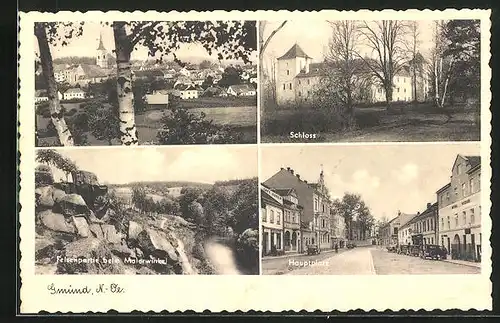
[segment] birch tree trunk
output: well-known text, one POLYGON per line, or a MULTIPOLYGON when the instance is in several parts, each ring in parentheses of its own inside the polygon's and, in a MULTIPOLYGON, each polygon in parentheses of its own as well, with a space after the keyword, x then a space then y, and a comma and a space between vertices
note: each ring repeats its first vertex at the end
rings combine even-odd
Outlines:
POLYGON ((56 129, 60 143, 64 146, 74 146, 74 140, 64 118, 64 114, 61 108, 61 105, 59 100, 57 84, 55 80, 53 66, 52 58, 48 41, 46 29, 43 23, 35 23, 35 35, 38 41, 40 56, 40 61, 42 68, 42 72, 47 84, 47 93, 51 117, 51 121, 56 129))
POLYGON ((120 139, 123 145, 138 145, 138 136, 135 122, 134 99, 132 88, 132 79, 130 56, 132 49, 131 41, 126 33, 126 22, 113 22, 113 28, 115 43, 115 49, 117 68, 117 92, 120 127, 120 139))

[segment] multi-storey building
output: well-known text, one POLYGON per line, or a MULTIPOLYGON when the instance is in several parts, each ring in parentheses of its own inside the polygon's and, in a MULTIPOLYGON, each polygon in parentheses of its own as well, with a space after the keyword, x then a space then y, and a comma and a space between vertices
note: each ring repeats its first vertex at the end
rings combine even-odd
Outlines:
POLYGON ((261 213, 262 235, 262 251, 263 255, 267 255, 284 250, 283 249, 283 197, 273 191, 268 187, 264 185, 261 185, 261 213))
POLYGON ((330 216, 331 231, 330 236, 331 234, 332 247, 338 246, 338 248, 343 248, 346 244, 346 228, 345 221, 344 217, 335 212, 334 208, 330 209, 331 218, 330 216))
POLYGON ((395 226, 396 224, 398 228, 397 233, 397 237, 398 245, 407 245, 412 244, 411 236, 412 232, 409 222, 410 222, 420 214, 408 214, 400 212, 398 212, 398 216, 395 221, 395 226))
POLYGON ((481 242, 482 238, 481 229, 481 211, 480 190, 481 160, 480 156, 469 156, 457 155, 452 168, 450 182, 437 191, 439 223, 439 243, 446 248, 453 259, 457 259, 475 261, 480 261, 481 257, 481 242))
POLYGON ((305 180, 301 179, 299 174, 295 174, 293 169, 289 168, 282 168, 275 174, 264 182, 264 185, 273 189, 288 189, 293 188, 297 195, 299 203, 303 208, 302 217, 302 246, 305 247, 310 244, 314 244, 321 248, 326 249, 331 248, 330 225, 330 203, 327 190, 324 181, 323 171, 321 171, 318 183, 309 183, 305 180))
POLYGON ((277 193, 283 198, 283 203, 284 243, 284 248, 285 252, 302 252, 303 248, 301 242, 301 218, 302 208, 299 204, 298 196, 293 188, 289 189, 277 189, 273 191, 277 193))
POLYGON ((425 245, 434 245, 438 244, 438 230, 437 226, 438 216, 438 204, 427 203, 426 209, 411 221, 410 220, 411 240, 412 244, 425 245))

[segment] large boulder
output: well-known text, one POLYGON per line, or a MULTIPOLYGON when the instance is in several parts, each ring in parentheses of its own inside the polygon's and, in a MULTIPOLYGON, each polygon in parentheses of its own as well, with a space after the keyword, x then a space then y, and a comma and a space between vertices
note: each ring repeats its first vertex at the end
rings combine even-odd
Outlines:
POLYGON ((54 179, 52 171, 50 167, 46 165, 38 165, 35 169, 35 187, 39 187, 42 186, 51 185, 54 183, 54 179))
POLYGON ((106 224, 102 224, 101 227, 102 230, 104 235, 104 239, 105 239, 109 242, 115 244, 120 244, 122 240, 123 237, 121 233, 117 232, 117 231, 114 225, 106 224))
POLYGON ((54 190, 52 186, 43 186, 35 189, 35 199, 36 207, 39 208, 51 208, 54 206, 53 191, 54 190))
POLYGON ((43 236, 37 235, 35 238, 35 260, 38 260, 46 258, 51 258, 55 255, 57 242, 53 237, 49 236, 43 236))
POLYGON ((56 188, 54 188, 52 194, 52 196, 54 203, 60 203, 63 198, 67 195, 63 190, 56 188))
POLYGON ((83 238, 85 239, 80 239, 66 245, 62 256, 57 258, 58 273, 65 274, 121 274, 125 271, 124 266, 121 262, 117 260, 108 247, 106 243, 99 239, 95 238, 83 238))
POLYGON ((178 255, 175 248, 172 244, 166 237, 163 233, 153 229, 147 229, 138 234, 138 242, 139 246, 144 252, 148 254, 153 255, 159 258, 167 258, 174 262, 178 262, 178 255))
POLYGON ((65 216, 84 215, 90 215, 90 210, 86 204, 82 196, 77 194, 68 194, 60 199, 59 206, 62 212, 65 216))
POLYGON ((99 239, 104 239, 104 234, 100 225, 96 223, 90 223, 89 225, 89 229, 93 235, 95 237, 99 239))
POLYGON ((81 216, 73 216, 72 219, 75 227, 79 236, 86 238, 92 236, 89 226, 89 225, 85 217, 81 216))
POLYGON ((76 230, 74 226, 70 223, 67 220, 62 214, 52 212, 51 210, 44 210, 38 214, 41 223, 47 228, 54 231, 68 233, 75 233, 76 230))
POLYGON ((133 241, 137 241, 139 235, 143 230, 142 226, 136 222, 134 221, 129 221, 128 230, 128 235, 127 237, 128 241, 132 242, 133 241))
POLYGON ((122 259, 129 257, 134 258, 136 258, 136 254, 134 250, 129 248, 126 244, 113 244, 109 246, 112 253, 116 255, 122 259))

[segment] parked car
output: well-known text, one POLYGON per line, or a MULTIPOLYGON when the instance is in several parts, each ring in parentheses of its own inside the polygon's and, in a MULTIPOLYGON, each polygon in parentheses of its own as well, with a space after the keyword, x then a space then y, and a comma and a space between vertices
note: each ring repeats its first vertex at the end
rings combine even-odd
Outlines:
POLYGON ((447 258, 447 253, 445 249, 440 246, 436 245, 425 245, 422 250, 421 254, 421 258, 425 259, 429 258, 438 260, 447 258))
POLYGON ((356 244, 351 242, 347 243, 346 247, 349 249, 352 249, 356 247, 356 244))
POLYGON ((422 246, 418 245, 413 245, 409 247, 410 251, 410 255, 413 256, 417 257, 420 256, 422 248, 422 246))
POLYGON ((409 255, 409 246, 407 245, 401 245, 398 251, 399 254, 409 255))
POLYGON ((392 244, 388 246, 387 249, 390 252, 398 252, 398 248, 397 245, 393 244, 392 244))
POLYGON ((318 246, 312 244, 307 246, 307 254, 309 255, 320 254, 320 250, 318 246))

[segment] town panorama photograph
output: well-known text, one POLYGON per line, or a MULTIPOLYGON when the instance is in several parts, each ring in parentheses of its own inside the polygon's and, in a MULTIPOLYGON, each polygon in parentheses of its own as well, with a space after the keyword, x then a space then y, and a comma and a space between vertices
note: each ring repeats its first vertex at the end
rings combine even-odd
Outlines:
POLYGON ((480 103, 481 79, 480 70, 481 36, 479 20, 371 20, 367 21, 345 20, 292 20, 288 21, 259 21, 260 60, 261 68, 261 142, 341 142, 480 141, 480 103))
POLYGON ((225 144, 255 144, 257 140, 257 34, 255 21, 156 21, 84 22, 75 21, 71 22, 35 22, 34 41, 36 45, 34 106, 36 118, 35 140, 38 147, 57 146, 225 144))

